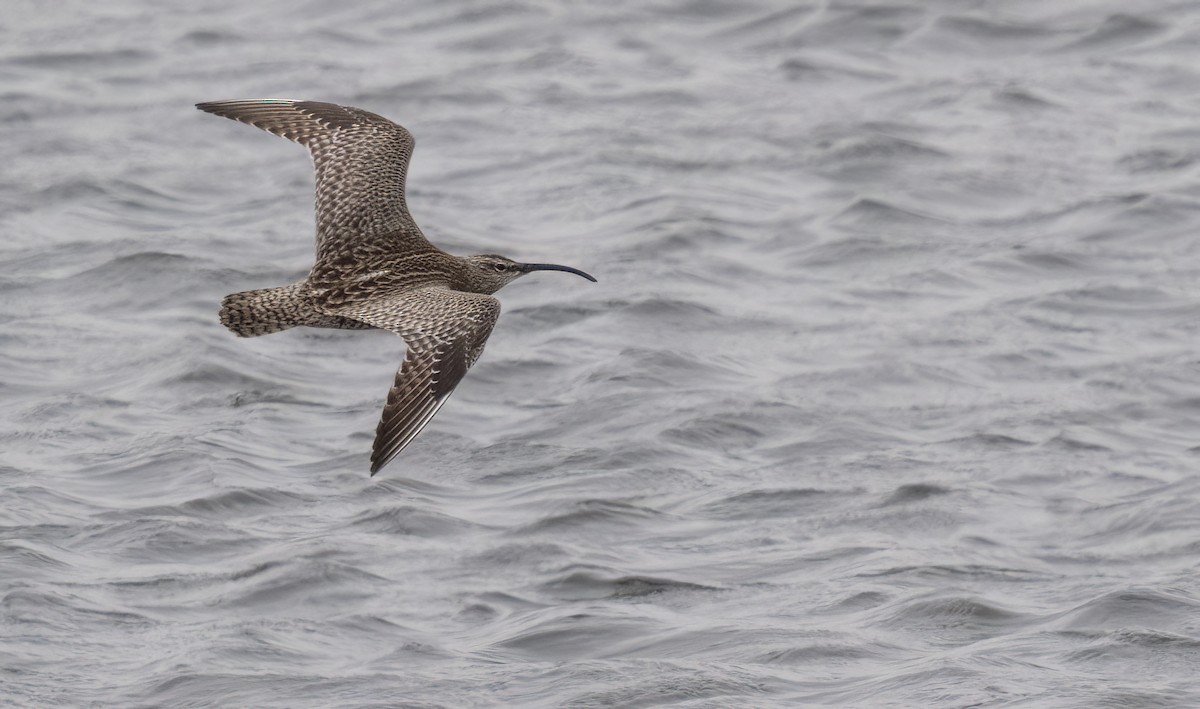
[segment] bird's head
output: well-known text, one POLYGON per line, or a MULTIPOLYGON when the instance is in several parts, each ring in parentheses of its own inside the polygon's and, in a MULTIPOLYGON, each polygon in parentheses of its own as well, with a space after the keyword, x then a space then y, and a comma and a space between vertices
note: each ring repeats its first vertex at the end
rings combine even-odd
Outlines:
POLYGON ((501 256, 488 254, 484 255, 469 256, 464 259, 469 270, 469 277, 474 291, 489 294, 495 293, 509 283, 530 272, 548 270, 562 271, 575 274, 593 282, 597 280, 590 275, 577 269, 555 264, 533 263, 520 263, 501 256))

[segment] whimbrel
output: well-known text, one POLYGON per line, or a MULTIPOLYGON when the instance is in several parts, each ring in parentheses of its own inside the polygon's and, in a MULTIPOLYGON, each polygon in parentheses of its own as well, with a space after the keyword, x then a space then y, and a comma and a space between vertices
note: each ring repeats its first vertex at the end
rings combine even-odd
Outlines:
POLYGON ((595 282, 593 277, 577 269, 556 264, 520 263, 498 255, 453 256, 431 245, 414 222, 405 202, 405 179, 415 140, 405 128, 363 109, 320 102, 277 99, 252 99, 198 103, 198 109, 249 124, 303 145, 309 150, 315 166, 316 253, 313 267, 305 280, 285 286, 235 293, 223 298, 220 321, 239 336, 259 336, 298 326, 350 329, 384 328, 404 338, 408 350, 387 399, 373 445, 370 470, 372 476, 407 447, 434 416, 482 352, 500 312, 500 302, 491 295, 522 275, 539 270, 567 271, 595 282))

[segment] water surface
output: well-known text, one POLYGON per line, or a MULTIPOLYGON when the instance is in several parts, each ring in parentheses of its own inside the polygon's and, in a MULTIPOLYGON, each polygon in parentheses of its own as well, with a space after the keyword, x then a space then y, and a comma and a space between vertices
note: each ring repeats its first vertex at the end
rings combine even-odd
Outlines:
POLYGON ((143 0, 79 3, 55 12, 16 0, 0 32, 0 655, 0 689, 12 706, 797 707, 1192 707, 1200 705, 1198 277, 1200 210, 1200 8, 1176 2, 815 2, 664 0, 650 3, 194 2, 171 9, 143 0), (504 289, 504 313, 481 360, 423 435, 376 479, 367 477, 369 443, 404 347, 388 333, 297 330, 247 341, 232 337, 215 318, 224 293, 283 284, 304 275, 312 260, 311 167, 297 145, 193 110, 195 101, 267 95, 358 105, 402 122, 417 138, 408 205, 430 238, 446 250, 572 264, 598 276, 600 283, 539 273, 504 289))

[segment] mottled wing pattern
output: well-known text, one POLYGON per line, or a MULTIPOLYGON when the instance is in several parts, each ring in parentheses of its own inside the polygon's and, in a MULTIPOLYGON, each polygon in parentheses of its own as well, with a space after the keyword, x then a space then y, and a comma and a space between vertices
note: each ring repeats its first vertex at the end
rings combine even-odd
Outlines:
POLYGON ((313 276, 318 280, 334 280, 367 268, 371 256, 433 249, 410 217, 405 202, 405 177, 415 141, 405 128, 366 110, 320 102, 279 99, 249 99, 198 103, 197 109, 246 123, 304 145, 310 151, 315 167, 317 246, 313 276))
POLYGON ((328 309, 328 313, 354 319, 395 332, 404 338, 408 346, 408 352, 389 393, 377 431, 371 459, 372 476, 403 450, 430 421, 480 355, 500 312, 500 302, 491 296, 458 291, 443 287, 428 287, 336 306, 328 309))

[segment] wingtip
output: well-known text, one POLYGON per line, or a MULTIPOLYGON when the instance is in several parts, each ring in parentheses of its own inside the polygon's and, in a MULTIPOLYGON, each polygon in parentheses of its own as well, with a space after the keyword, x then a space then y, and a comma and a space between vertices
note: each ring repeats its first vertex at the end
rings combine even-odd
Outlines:
POLYGON ((193 105, 198 109, 204 111, 210 111, 215 108, 225 105, 236 104, 294 104, 304 102, 298 99, 282 98, 254 98, 250 99, 229 99, 199 102, 193 105))

